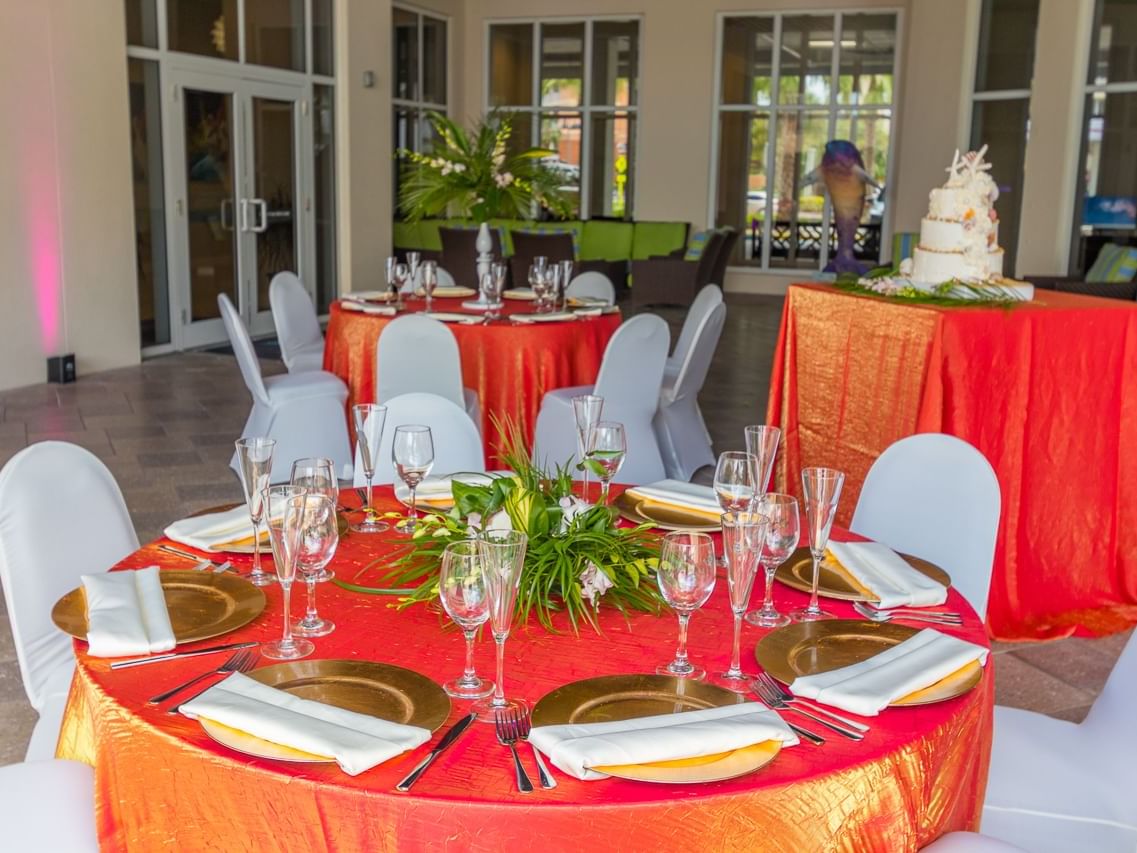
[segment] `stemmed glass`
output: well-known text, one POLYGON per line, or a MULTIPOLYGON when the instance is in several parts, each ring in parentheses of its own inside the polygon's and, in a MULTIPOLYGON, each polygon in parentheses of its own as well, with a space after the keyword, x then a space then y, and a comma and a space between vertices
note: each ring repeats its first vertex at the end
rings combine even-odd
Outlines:
POLYGON ((278 660, 291 660, 305 657, 314 651, 314 644, 307 640, 293 638, 290 614, 290 594, 297 567, 307 501, 302 488, 290 485, 270 487, 263 492, 276 573, 283 593, 283 628, 281 640, 264 645, 261 650, 265 657, 278 660))
POLYGON ((757 502, 757 512, 767 519, 767 528, 760 561, 765 573, 765 589, 764 602, 761 609, 747 613, 746 619, 750 624, 764 628, 782 627, 791 621, 788 616, 779 613, 773 602, 773 581, 777 569, 797 547, 800 535, 799 509, 797 500, 791 496, 777 493, 767 493, 757 502))
POLYGON ((559 263, 555 263, 546 271, 549 278, 549 297, 547 305, 547 310, 551 312, 555 311, 559 302, 562 285, 562 271, 559 263))
POLYGON ((532 265, 539 273, 544 273, 548 265, 548 258, 545 256, 534 256, 532 265))
MULTIPOLYGON (((386 258, 385 263, 385 279, 388 291, 393 291, 395 288, 395 269, 398 264, 397 257, 391 256, 386 258)), ((397 292, 391 294, 396 302, 399 298, 397 292)))
MULTIPOLYGON (((713 481, 713 487, 716 497, 723 512, 740 512, 752 508, 756 493, 756 460, 751 454, 739 451, 728 451, 719 455, 713 481)), ((717 565, 726 566, 726 559, 724 554, 717 565)))
POLYGON ((731 664, 727 671, 721 674, 724 686, 736 692, 745 693, 749 687, 749 680, 741 670, 741 634, 743 618, 749 603, 767 529, 767 520, 760 514, 744 511, 723 513, 722 518, 723 546, 727 565, 727 577, 731 610, 733 615, 733 640, 731 664))
POLYGON ((392 273, 396 297, 395 306, 396 310, 401 310, 405 307, 403 302, 402 295, 403 288, 408 280, 409 276, 409 270, 407 264, 401 263, 395 263, 392 273))
POLYGON ((765 425, 751 425, 744 428, 747 452, 754 456, 756 461, 756 498, 764 495, 768 490, 782 431, 776 427, 765 425))
POLYGON ((530 280, 536 299, 536 313, 545 313, 547 309, 546 304, 552 282, 549 269, 535 271, 535 275, 531 275, 530 280))
POLYGON ((304 577, 307 589, 306 614, 293 627, 294 634, 304 637, 317 637, 327 635, 335 629, 334 623, 319 616, 316 606, 316 585, 335 553, 339 540, 338 522, 334 501, 324 494, 308 491, 305 495, 303 520, 297 562, 297 566, 304 577))
MULTIPOLYGON (((318 494, 326 496, 332 503, 333 508, 337 505, 339 494, 339 484, 335 472, 335 463, 329 458, 303 458, 293 462, 290 479, 290 484, 302 487, 307 494, 318 494)), ((322 568, 315 573, 314 582, 323 582, 331 579, 335 574, 322 568)))
POLYGON ((577 452, 581 465, 583 476, 583 498, 587 502, 589 487, 589 467, 584 464, 588 447, 588 441, 592 428, 600 421, 604 402, 604 398, 595 394, 574 396, 571 401, 574 413, 577 443, 577 452))
POLYGON ((385 522, 378 520, 372 505, 372 485, 377 454, 384 427, 387 410, 385 406, 374 404, 355 404, 352 408, 352 413, 361 462, 367 483, 365 514, 364 520, 351 526, 352 531, 362 533, 376 533, 388 530, 390 526, 385 522))
POLYGON ((422 264, 422 288, 425 295, 426 304, 424 313, 428 314, 432 313, 432 302, 433 294, 437 284, 437 262, 429 260, 422 264))
POLYGON ((623 424, 614 422, 601 422, 595 424, 590 430, 586 456, 586 464, 591 462, 601 484, 600 505, 608 505, 610 483, 623 464, 627 451, 625 432, 623 424))
POLYGON ((417 251, 408 251, 406 254, 406 260, 408 271, 408 279, 411 283, 411 291, 415 289, 417 282, 417 277, 421 262, 421 253, 417 251))
POLYGON ((487 303, 486 318, 491 320, 496 319, 500 316, 501 299, 503 279, 496 275, 493 269, 482 276, 481 288, 483 297, 487 303))
POLYGON ((508 265, 503 261, 496 261, 491 264, 490 271, 493 277, 494 291, 497 295, 494 299, 495 306, 500 307, 501 295, 505 288, 508 275, 508 265))
POLYGON ((443 688, 450 697, 472 700, 485 698, 494 692, 494 683, 480 678, 476 675, 474 663, 474 642, 477 631, 489 618, 490 608, 479 543, 473 538, 450 543, 443 552, 439 580, 439 592, 442 605, 453 621, 463 632, 466 643, 466 660, 463 675, 443 684, 443 688))
POLYGON ((844 481, 844 473, 832 469, 819 467, 803 468, 802 475, 803 495, 812 559, 812 575, 811 596, 809 606, 792 611, 790 615, 795 621, 817 621, 832 616, 820 608, 818 601, 819 568, 827 545, 844 481))
POLYGON ((392 459, 397 473, 410 489, 411 503, 407 517, 396 524, 396 528, 407 534, 413 534, 419 523, 416 498, 417 487, 430 472, 434 461, 434 450, 431 431, 428 426, 411 424, 396 427, 392 447, 392 459))
POLYGON ((567 310, 567 290, 572 278, 575 263, 571 260, 563 260, 559 262, 559 266, 561 273, 561 285, 562 307, 567 310))
POLYGON ((655 671, 659 674, 699 680, 706 676, 705 669, 691 664, 687 655, 688 624, 691 615, 708 600, 715 586, 716 566, 713 540, 705 533, 676 531, 667 534, 662 543, 657 574, 657 580, 662 597, 677 613, 679 621, 678 645, 675 659, 668 664, 659 666, 655 671))
POLYGON ((235 442, 239 464, 239 473, 250 518, 253 528, 253 567, 247 579, 255 585, 264 586, 273 583, 275 579, 262 569, 260 531, 264 513, 263 492, 269 486, 276 440, 262 437, 241 438, 235 442))
POLYGON ((481 558, 481 569, 484 575, 486 592, 489 602, 491 628, 496 646, 496 681, 492 698, 475 703, 473 709, 484 722, 493 722, 500 711, 527 708, 525 700, 504 698, 504 647, 510 631, 527 545, 527 536, 515 530, 485 530, 478 542, 481 558))

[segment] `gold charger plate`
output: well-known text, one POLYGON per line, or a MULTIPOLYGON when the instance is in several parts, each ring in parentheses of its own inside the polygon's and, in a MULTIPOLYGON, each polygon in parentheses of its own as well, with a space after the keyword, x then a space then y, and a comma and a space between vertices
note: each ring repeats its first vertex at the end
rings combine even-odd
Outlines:
MULTIPOLYGON (((464 298, 476 295, 477 291, 471 288, 462 286, 454 286, 452 287, 436 287, 432 294, 432 298, 464 298)), ((425 298, 426 295, 424 290, 419 288, 414 295, 418 298, 425 298)))
MULTIPOLYGON (((255 680, 297 696, 392 722, 436 730, 446 721, 451 709, 450 699, 439 685, 417 672, 385 663, 353 660, 304 660, 282 663, 252 671, 247 675, 255 680)), ((207 719, 199 719, 202 729, 216 742, 242 753, 261 758, 306 763, 331 763, 333 759, 279 745, 207 719)))
MULTIPOLYGON (((202 553, 221 554, 235 554, 252 555, 254 551, 251 535, 244 540, 238 540, 243 544, 235 544, 225 548, 208 551, 202 553)), ((187 517, 197 517, 208 514, 225 512, 243 504, 239 502, 234 502, 200 510, 187 517)), ((338 513, 338 531, 341 538, 347 535, 350 531, 350 523, 342 513, 338 513)), ((260 535, 261 553, 271 555, 271 544, 267 530, 260 535)))
MULTIPOLYGON (((788 685, 797 677, 826 672, 863 661, 917 634, 919 629, 892 623, 877 623, 859 620, 839 620, 835 619, 793 624, 771 631, 756 645, 755 656, 758 664, 776 680, 788 685)), ((906 707, 940 702, 963 695, 979 683, 983 667, 974 661, 936 683, 893 702, 889 707, 906 707)))
POLYGON ((502 291, 502 297, 506 299, 524 301, 536 301, 536 294, 530 289, 515 288, 502 291))
MULTIPOLYGON (((190 643, 226 634, 249 623, 263 611, 266 601, 263 591, 246 580, 234 574, 193 571, 162 570, 159 575, 177 644, 190 643)), ((85 595, 81 586, 63 596, 55 605, 52 612, 52 621, 64 632, 79 639, 87 639, 87 619, 85 595)))
MULTIPOLYGON (((879 600, 854 582, 852 578, 843 571, 832 566, 827 559, 823 559, 819 568, 818 592, 820 596, 834 599, 875 603, 879 600)), ((802 547, 795 550, 790 556, 776 571, 775 577, 788 587, 808 593, 811 589, 812 577, 812 557, 808 548, 802 547)), ((948 573, 931 562, 913 556, 900 554, 902 558, 918 571, 946 587, 951 587, 951 579, 948 573)))
POLYGON ((705 783, 728 780, 751 773, 772 761, 780 751, 782 742, 774 740, 727 752, 691 759, 630 765, 596 766, 595 770, 617 778, 662 784, 705 783))
POLYGON ((626 491, 613 500, 613 505, 622 517, 636 524, 650 524, 660 529, 703 532, 715 532, 721 529, 721 523, 709 521, 705 516, 685 511, 681 509, 648 502, 629 495, 626 491))

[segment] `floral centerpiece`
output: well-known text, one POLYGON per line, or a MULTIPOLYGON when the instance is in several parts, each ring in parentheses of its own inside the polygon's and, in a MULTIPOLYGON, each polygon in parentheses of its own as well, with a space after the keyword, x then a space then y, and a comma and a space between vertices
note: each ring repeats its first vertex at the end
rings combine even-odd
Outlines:
POLYGON ((861 276, 847 273, 838 275, 834 283, 837 288, 854 293, 919 304, 963 306, 1010 306, 1021 301, 1021 297, 1011 290, 995 284, 977 283, 961 279, 946 281, 927 289, 917 287, 896 268, 879 267, 861 276))

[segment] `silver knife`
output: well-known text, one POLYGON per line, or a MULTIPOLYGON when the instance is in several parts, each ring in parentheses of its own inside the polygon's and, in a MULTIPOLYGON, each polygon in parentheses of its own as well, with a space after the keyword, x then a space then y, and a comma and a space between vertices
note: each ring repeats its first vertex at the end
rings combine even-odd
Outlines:
POLYGON ((396 790, 404 792, 409 791, 411 787, 440 754, 454 742, 477 718, 477 713, 470 713, 452 726, 442 738, 434 749, 400 782, 396 786, 396 790))
POLYGON ((203 655, 251 647, 259 645, 259 641, 246 641, 242 642, 215 646, 189 651, 168 653, 113 662, 110 666, 111 669, 118 669, 159 662, 174 659, 188 658, 203 655))

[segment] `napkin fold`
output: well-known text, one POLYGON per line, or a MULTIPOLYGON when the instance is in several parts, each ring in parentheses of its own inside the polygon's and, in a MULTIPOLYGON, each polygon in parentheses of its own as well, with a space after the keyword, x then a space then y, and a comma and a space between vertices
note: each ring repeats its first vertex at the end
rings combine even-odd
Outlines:
POLYGON ((705 516, 712 521, 720 521, 722 511, 713 488, 672 479, 666 479, 651 484, 630 488, 625 493, 636 499, 645 502, 684 510, 705 516))
POLYGON ((929 628, 864 661, 824 673, 796 678, 789 687, 796 696, 815 700, 863 716, 875 716, 892 702, 934 684, 974 661, 985 664, 989 649, 929 628))
POLYGON ((334 759, 348 775, 357 775, 429 740, 432 732, 424 728, 394 723, 311 700, 304 699, 258 682, 240 673, 235 673, 180 707, 180 713, 191 719, 205 718, 273 743, 334 759))
POLYGON ((483 317, 477 315, 447 312, 431 312, 428 316, 433 319, 446 323, 456 323, 470 325, 483 322, 483 317))
POLYGON ((172 650, 176 643, 162 589, 158 566, 136 570, 112 572, 81 576, 87 610, 89 654, 98 657, 116 657, 147 654, 172 650))
POLYGON ((341 301, 341 307, 345 310, 373 315, 386 316, 395 316, 397 312, 396 308, 392 306, 377 305, 345 299, 341 301))
POLYGON ((571 321, 576 319, 576 315, 571 312, 562 311, 543 314, 512 314, 509 318, 512 322, 520 324, 559 322, 571 321))
POLYGON ((829 542, 828 555, 859 583, 879 598, 878 607, 891 608, 901 606, 933 606, 943 604, 947 596, 947 588, 913 568, 909 563, 885 545, 875 542, 829 542))
POLYGON ((527 301, 532 301, 536 299, 536 294, 532 289, 526 288, 516 288, 503 291, 502 296, 508 299, 513 299, 527 301))
POLYGON ((788 746, 798 744, 798 739, 777 713, 758 704, 749 703, 614 722, 544 726, 532 728, 529 741, 563 771, 579 779, 588 780, 607 778, 604 774, 590 768, 597 766, 639 764, 699 757, 733 750, 776 739, 788 746))
MULTIPOLYGON (((243 504, 223 512, 211 513, 179 520, 165 528, 164 533, 167 537, 182 544, 208 552, 223 552, 227 548, 252 546, 254 531, 247 507, 243 504)), ((261 536, 262 542, 268 541, 266 533, 262 530, 261 536)))

